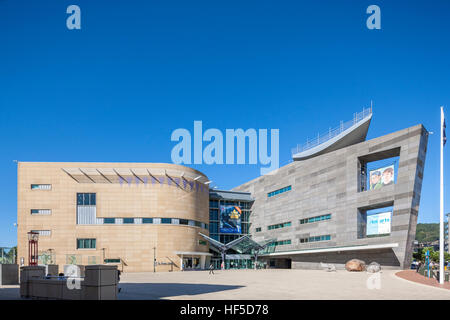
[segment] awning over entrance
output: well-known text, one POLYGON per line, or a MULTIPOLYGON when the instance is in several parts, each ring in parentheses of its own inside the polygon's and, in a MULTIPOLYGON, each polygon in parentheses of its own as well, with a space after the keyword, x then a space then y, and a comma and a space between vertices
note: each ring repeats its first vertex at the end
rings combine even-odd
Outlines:
POLYGON ((264 250, 268 248, 270 243, 271 243, 275 240, 269 240, 261 244, 256 242, 251 239, 249 235, 246 235, 236 239, 228 243, 224 244, 201 233, 198 234, 205 239, 211 244, 211 248, 215 248, 215 251, 220 251, 222 258, 222 266, 224 265, 223 263, 226 259, 226 250, 233 249, 240 254, 245 253, 250 253, 254 256, 255 262, 254 264, 256 269, 256 264, 259 253, 264 250))
POLYGON ((368 250, 373 250, 378 249, 393 248, 398 247, 398 243, 390 243, 388 244, 384 244, 364 245, 346 246, 336 247, 324 248, 310 249, 300 250, 286 251, 276 252, 265 254, 261 254, 261 256, 284 256, 288 255, 309 254, 315 253, 338 252, 345 251, 368 250))

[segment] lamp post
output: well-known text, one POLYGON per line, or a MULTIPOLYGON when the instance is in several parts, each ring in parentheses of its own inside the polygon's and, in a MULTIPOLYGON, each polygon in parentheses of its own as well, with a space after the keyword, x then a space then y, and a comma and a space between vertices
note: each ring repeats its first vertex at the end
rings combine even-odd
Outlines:
POLYGON ((34 266, 38 264, 38 245, 39 233, 35 232, 28 232, 29 248, 29 264, 30 266, 34 266))
POLYGON ((154 264, 153 262, 154 266, 153 271, 155 274, 156 270, 156 247, 153 247, 154 253, 154 264))

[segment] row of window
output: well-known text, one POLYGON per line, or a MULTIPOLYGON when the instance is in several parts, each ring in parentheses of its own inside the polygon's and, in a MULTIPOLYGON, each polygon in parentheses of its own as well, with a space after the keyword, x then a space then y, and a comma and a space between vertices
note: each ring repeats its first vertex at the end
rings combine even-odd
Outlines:
MULTIPOLYGON (((84 238, 80 239, 77 239, 77 249, 96 249, 96 239, 94 238, 84 238)), ((199 245, 203 245, 206 246, 207 244, 208 243, 204 240, 199 239, 198 242, 199 245)), ((113 261, 108 261, 111 262, 113 261)))
POLYGON ((170 218, 103 218, 103 224, 165 224, 184 225, 193 226, 208 229, 208 224, 202 222, 191 220, 186 219, 170 218))
POLYGON ((252 204, 251 202, 245 201, 226 201, 220 200, 222 201, 216 200, 210 200, 209 204, 210 208, 219 208, 219 205, 227 205, 238 206, 242 209, 250 209, 252 204))
POLYGON ((283 188, 270 192, 267 194, 269 198, 276 195, 286 192, 291 190, 291 185, 288 186, 283 188))
POLYGON ((323 241, 331 240, 331 236, 329 235, 323 235, 321 236, 315 236, 307 238, 304 238, 300 239, 300 243, 314 242, 323 241))
POLYGON ((290 239, 288 240, 282 240, 273 242, 270 244, 268 245, 272 246, 287 245, 291 244, 291 240, 290 239))
POLYGON ((51 236, 51 230, 31 230, 31 232, 38 233, 40 237, 41 236, 51 236))
POLYGON ((31 184, 31 190, 51 190, 51 184, 31 184))
MULTIPOLYGON (((331 214, 328 214, 324 215, 298 220, 300 224, 304 224, 316 222, 320 221, 329 220, 331 219, 331 214)), ((282 223, 268 226, 268 230, 272 230, 291 226, 291 222, 284 222, 286 223, 282 223)), ((258 227, 254 230, 257 232, 261 232, 263 228, 259 227, 258 227)))
POLYGON ((31 209, 31 215, 51 215, 51 209, 31 209))
POLYGON ((325 214, 327 215, 323 215, 309 218, 302 219, 300 220, 300 224, 304 224, 316 222, 326 220, 330 220, 331 218, 331 214, 325 214))
POLYGON ((287 222, 278 224, 273 225, 269 225, 268 227, 268 230, 272 230, 282 228, 291 226, 291 222, 287 222))

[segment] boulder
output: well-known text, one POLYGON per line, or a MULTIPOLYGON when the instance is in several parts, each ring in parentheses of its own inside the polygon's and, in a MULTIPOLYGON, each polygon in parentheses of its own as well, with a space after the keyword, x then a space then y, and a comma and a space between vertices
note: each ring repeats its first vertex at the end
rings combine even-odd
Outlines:
POLYGON ((353 260, 349 260, 345 265, 345 269, 348 271, 358 271, 356 272, 364 271, 366 270, 366 266, 364 261, 357 259, 351 259, 353 260))
POLYGON ((372 262, 367 266, 366 271, 370 273, 376 273, 381 271, 381 265, 376 262, 372 262))

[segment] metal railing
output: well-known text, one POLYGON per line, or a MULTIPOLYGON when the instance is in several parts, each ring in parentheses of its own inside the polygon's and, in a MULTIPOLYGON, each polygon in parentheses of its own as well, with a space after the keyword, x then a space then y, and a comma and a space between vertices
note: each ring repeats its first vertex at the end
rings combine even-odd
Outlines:
POLYGON ((307 142, 301 145, 297 145, 297 147, 291 149, 292 155, 308 150, 317 146, 335 137, 346 130, 364 119, 372 114, 372 106, 358 113, 355 113, 352 120, 345 122, 341 121, 340 125, 333 129, 331 128, 326 132, 322 134, 318 134, 315 138, 311 139, 307 139, 307 142))

